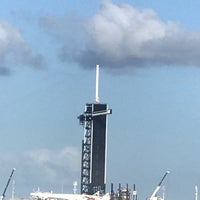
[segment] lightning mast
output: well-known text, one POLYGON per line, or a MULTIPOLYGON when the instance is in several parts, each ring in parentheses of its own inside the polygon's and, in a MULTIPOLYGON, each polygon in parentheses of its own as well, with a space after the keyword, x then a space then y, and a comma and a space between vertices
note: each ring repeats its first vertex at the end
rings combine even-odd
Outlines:
POLYGON ((78 117, 80 123, 84 128, 84 138, 82 141, 82 151, 81 174, 81 193, 89 194, 93 194, 96 192, 105 193, 106 175, 106 167, 107 145, 107 115, 112 113, 112 109, 108 109, 108 105, 100 103, 99 98, 99 65, 96 65, 96 80, 95 103, 87 103, 85 106, 85 110, 83 114, 78 117))
POLYGON ((96 84, 95 97, 95 103, 100 103, 99 96, 99 65, 96 65, 96 84))

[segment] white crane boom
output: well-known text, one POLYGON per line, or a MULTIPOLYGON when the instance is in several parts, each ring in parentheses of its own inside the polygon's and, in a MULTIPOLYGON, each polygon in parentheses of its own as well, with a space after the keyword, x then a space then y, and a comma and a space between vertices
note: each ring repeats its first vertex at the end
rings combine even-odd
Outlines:
POLYGON ((6 186, 1 197, 1 200, 4 200, 5 196, 5 194, 9 185, 11 179, 15 170, 17 169, 13 168, 9 178, 7 182, 6 186))
POLYGON ((168 171, 166 171, 165 175, 163 177, 154 191, 151 196, 150 199, 151 200, 155 197, 160 188, 162 183, 166 177, 170 172, 168 171))

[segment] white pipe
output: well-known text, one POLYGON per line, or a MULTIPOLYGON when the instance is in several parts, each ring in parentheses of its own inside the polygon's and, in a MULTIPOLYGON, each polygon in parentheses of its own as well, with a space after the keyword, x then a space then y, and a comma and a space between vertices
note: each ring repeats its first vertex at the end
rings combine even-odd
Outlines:
POLYGON ((95 100, 96 103, 99 103, 99 65, 96 65, 96 87, 95 100))

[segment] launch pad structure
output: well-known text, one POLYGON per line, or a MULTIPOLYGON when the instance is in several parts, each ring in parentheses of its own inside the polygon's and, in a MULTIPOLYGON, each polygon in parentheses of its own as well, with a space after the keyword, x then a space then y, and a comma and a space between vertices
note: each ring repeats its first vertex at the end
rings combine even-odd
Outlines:
MULTIPOLYGON (((112 109, 108 109, 108 104, 104 104, 100 103, 99 98, 98 92, 99 82, 99 67, 97 64, 96 69, 96 88, 95 101, 92 103, 87 103, 85 106, 85 112, 78 117, 80 123, 84 128, 84 137, 82 141, 82 149, 81 172, 81 194, 76 194, 76 190, 77 182, 74 182, 74 194, 67 194, 51 193, 36 192, 30 193, 34 200, 39 200, 43 199, 50 200, 62 199, 69 200, 85 200, 83 199, 92 200, 137 200, 137 191, 134 183, 133 190, 129 188, 128 184, 123 188, 120 183, 116 193, 114 190, 113 183, 111 183, 111 188, 110 193, 106 193, 106 175, 107 153, 107 129, 108 115, 112 113, 112 109)), ((167 171, 152 194, 147 200, 165 200, 158 195, 157 197, 157 192, 160 190, 162 182, 163 182, 169 172, 167 171)))
MULTIPOLYGON (((108 109, 108 104, 104 104, 100 103, 99 98, 99 64, 96 67, 96 86, 95 99, 94 103, 87 103, 85 106, 85 112, 78 117, 80 123, 84 128, 84 137, 82 141, 82 149, 81 172, 81 194, 85 194, 92 195, 96 193, 102 196, 106 194, 106 176, 107 154, 107 131, 108 115, 112 113, 112 109, 108 109)), ((137 193, 134 185, 133 191, 133 195, 131 195, 131 191, 127 184, 125 188, 119 184, 118 191, 114 192, 113 182, 111 185, 110 200, 137 200, 137 193)))
POLYGON ((80 122, 84 128, 84 138, 82 141, 82 151, 81 172, 81 194, 93 194, 97 192, 104 194, 106 187, 106 168, 107 146, 107 115, 112 114, 112 110, 108 108, 108 105, 100 103, 99 98, 99 65, 96 66, 96 84, 95 103, 87 103, 85 106, 85 110, 83 114, 78 117, 80 122))
MULTIPOLYGON (((98 194, 102 196, 106 194, 106 175, 107 153, 107 129, 108 115, 112 113, 112 109, 108 109, 108 104, 104 104, 100 103, 99 98, 99 64, 96 67, 96 88, 95 99, 94 103, 88 103, 85 105, 85 109, 84 113, 79 116, 79 120, 80 124, 84 126, 84 137, 82 141, 82 149, 81 172, 81 194, 85 194, 89 195, 98 194)), ((134 183, 132 191, 129 187, 128 184, 123 188, 120 183, 117 192, 114 192, 113 182, 111 185, 110 200, 137 200, 137 192, 134 183)), ((162 183, 165 178, 169 172, 168 170, 161 180, 151 196, 148 200, 164 200, 158 196, 157 197, 157 193, 160 189, 162 183)))

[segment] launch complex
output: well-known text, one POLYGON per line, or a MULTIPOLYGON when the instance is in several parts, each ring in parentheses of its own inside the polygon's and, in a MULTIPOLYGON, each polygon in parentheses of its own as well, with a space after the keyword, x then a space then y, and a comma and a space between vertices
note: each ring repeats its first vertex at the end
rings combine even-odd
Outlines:
MULTIPOLYGON (((82 142, 81 170, 81 183, 80 194, 68 194, 37 192, 31 193, 31 199, 36 200, 56 200, 60 199, 65 200, 137 200, 137 192, 134 184, 132 189, 129 188, 128 184, 123 188, 120 183, 116 193, 114 190, 113 183, 111 183, 110 192, 106 192, 106 176, 107 154, 107 133, 108 115, 112 114, 112 109, 110 109, 106 103, 100 103, 99 94, 99 64, 96 67, 96 83, 95 98, 93 103, 86 103, 84 112, 78 118, 80 123, 84 129, 84 136, 82 142)), ((152 194, 148 200, 162 200, 165 199, 156 195, 159 190, 163 181, 169 172, 167 171, 152 194)))

